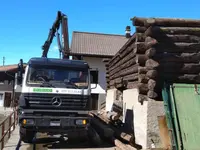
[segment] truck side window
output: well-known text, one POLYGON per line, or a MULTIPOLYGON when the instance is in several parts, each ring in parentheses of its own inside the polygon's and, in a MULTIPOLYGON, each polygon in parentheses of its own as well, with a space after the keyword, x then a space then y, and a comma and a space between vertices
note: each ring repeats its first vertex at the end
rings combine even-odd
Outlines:
POLYGON ((90 70, 91 79, 91 83, 99 84, 98 83, 98 71, 94 70, 92 70, 91 72, 90 70))

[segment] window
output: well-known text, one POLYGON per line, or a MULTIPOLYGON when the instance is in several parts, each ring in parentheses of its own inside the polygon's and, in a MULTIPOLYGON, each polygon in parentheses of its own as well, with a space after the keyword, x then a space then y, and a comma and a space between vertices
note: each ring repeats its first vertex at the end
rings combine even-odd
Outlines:
POLYGON ((98 71, 96 70, 92 70, 91 72, 90 70, 91 79, 91 83, 99 84, 98 83, 98 71))
POLYGON ((3 93, 0 93, 0 100, 3 100, 3 93))
POLYGON ((42 67, 38 65, 33 65, 29 67, 29 69, 27 79, 27 84, 31 86, 53 87, 62 88, 87 88, 88 86, 88 68, 73 68, 54 66, 44 66, 42 67))

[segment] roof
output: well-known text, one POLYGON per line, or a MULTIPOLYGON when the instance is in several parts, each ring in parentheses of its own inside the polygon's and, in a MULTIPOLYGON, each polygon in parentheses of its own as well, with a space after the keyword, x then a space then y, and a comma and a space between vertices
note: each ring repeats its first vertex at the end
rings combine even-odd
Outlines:
MULTIPOLYGON (((0 66, 0 72, 11 71, 13 71, 17 69, 18 68, 18 64, 14 64, 10 65, 0 66)), ((26 66, 25 63, 24 65, 26 66)))
POLYGON ((34 57, 30 59, 28 63, 28 64, 33 65, 40 65, 53 66, 66 67, 81 68, 87 68, 89 67, 87 62, 80 60, 74 60, 64 59, 52 58, 38 57, 34 57))
POLYGON ((74 31, 72 37, 71 50, 71 54, 78 55, 88 55, 107 56, 114 56, 120 49, 128 40, 129 39, 125 37, 125 35, 106 34, 98 33, 82 32, 74 31))

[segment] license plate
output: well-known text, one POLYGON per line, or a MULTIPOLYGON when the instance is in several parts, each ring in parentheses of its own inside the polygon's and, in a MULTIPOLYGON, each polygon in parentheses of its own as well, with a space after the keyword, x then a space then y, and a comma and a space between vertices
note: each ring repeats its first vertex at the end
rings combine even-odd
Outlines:
POLYGON ((60 126, 60 122, 56 122, 52 121, 51 123, 50 121, 50 126, 60 126))

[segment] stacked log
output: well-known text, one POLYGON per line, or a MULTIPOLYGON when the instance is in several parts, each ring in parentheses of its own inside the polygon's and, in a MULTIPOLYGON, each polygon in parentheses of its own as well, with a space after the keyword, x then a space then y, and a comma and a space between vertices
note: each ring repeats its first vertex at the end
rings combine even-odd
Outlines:
POLYGON ((164 82, 179 83, 191 83, 193 84, 200 83, 200 62, 199 64, 200 56, 200 20, 171 19, 153 18, 143 18, 133 17, 132 20, 133 24, 136 28, 136 31, 128 41, 109 62, 108 67, 108 80, 109 88, 116 88, 120 89, 137 88, 139 93, 139 101, 147 100, 147 98, 160 99, 162 87, 164 82))
POLYGON ((136 35, 133 35, 128 41, 117 53, 110 61, 109 64, 108 73, 109 71, 109 82, 110 88, 114 88, 122 89, 127 87, 131 87, 137 85, 137 70, 138 68, 136 62, 136 56, 134 51, 135 51, 136 46, 135 42, 136 38, 136 35))
MULTIPOLYGON (((139 18, 135 17, 132 19, 134 27, 136 25, 136 32, 140 37, 139 43, 143 44, 142 46, 142 50, 136 50, 136 54, 137 60, 135 61, 139 64, 138 71, 138 80, 141 85, 142 89, 148 93, 140 93, 148 96, 146 97, 157 99, 161 94, 161 90, 164 82, 177 83, 191 83, 193 84, 200 83, 200 66, 199 62, 200 58, 200 20, 169 19, 153 18, 139 18)), ((144 101, 145 98, 141 96, 143 99, 144 101)))

